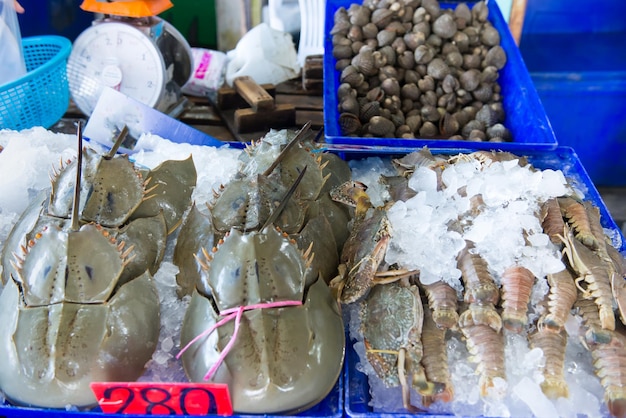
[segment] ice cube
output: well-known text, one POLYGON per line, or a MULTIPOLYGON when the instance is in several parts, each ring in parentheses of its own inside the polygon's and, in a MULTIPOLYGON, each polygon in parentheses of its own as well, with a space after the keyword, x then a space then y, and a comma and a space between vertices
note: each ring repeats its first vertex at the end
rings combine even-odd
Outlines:
POLYGON ((529 408, 535 417, 554 417, 559 416, 554 404, 544 395, 539 385, 531 379, 527 377, 523 377, 520 381, 513 389, 513 393, 521 399, 529 408))

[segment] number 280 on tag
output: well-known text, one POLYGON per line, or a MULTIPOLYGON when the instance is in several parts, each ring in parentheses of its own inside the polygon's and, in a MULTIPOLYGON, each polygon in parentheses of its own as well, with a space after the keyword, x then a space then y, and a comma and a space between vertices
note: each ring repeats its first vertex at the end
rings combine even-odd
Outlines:
POLYGON ((224 384, 143 382, 92 382, 91 387, 103 412, 107 413, 155 415, 233 415, 233 410, 228 387, 224 384))

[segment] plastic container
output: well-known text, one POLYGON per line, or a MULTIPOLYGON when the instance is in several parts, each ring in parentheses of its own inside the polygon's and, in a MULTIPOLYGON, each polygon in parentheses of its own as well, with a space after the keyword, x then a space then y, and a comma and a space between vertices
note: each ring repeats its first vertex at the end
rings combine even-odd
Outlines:
POLYGON ((307 56, 314 55, 323 54, 324 50, 324 25, 326 0, 299 0, 299 4, 301 21, 301 25, 300 38, 298 48, 298 62, 303 68, 307 56))
MULTIPOLYGON (((339 85, 340 72, 335 69, 336 60, 332 55, 332 38, 329 33, 334 21, 334 14, 340 6, 348 8, 351 3, 360 2, 352 0, 328 0, 326 6, 326 18, 324 66, 324 124, 326 141, 331 144, 374 145, 391 146, 420 147, 425 145, 434 148, 438 147, 513 150, 518 149, 549 150, 557 147, 557 141, 519 51, 496 3, 492 1, 488 2, 489 19, 501 36, 501 44, 507 55, 507 63, 499 73, 499 80, 506 118, 504 123, 512 133, 513 142, 496 143, 455 140, 384 138, 371 138, 342 136, 338 123, 337 96, 336 92, 339 85)), ((454 4, 441 2, 442 7, 453 7, 454 4)), ((471 7, 474 3, 468 2, 471 7)))
MULTIPOLYGON (((624 236, 610 215, 601 197, 575 152, 571 147, 558 146, 554 151, 523 151, 516 154, 527 156, 530 163, 540 169, 560 169, 571 184, 575 187, 584 192, 585 199, 590 201, 599 208, 603 227, 615 232, 614 240, 621 242, 619 248, 620 252, 626 253, 626 244, 624 236)), ((346 355, 344 376, 345 392, 345 412, 347 416, 365 418, 386 416, 398 418, 406 418, 416 416, 405 413, 374 413, 368 404, 370 400, 369 387, 367 377, 355 368, 359 359, 357 354, 352 347, 354 343, 347 335, 346 355)), ((383 158, 399 157, 418 149, 412 148, 399 147, 393 148, 358 149, 347 147, 331 147, 343 158, 349 160, 358 160, 375 156, 383 158)), ((429 149, 434 154, 455 154, 475 151, 473 149, 443 149, 429 149)), ((448 417, 451 415, 427 415, 431 417, 448 417)), ((400 386, 396 390, 401 391, 400 386)))
POLYGON ((0 129, 22 130, 36 126, 42 126, 48 128, 58 121, 64 114, 69 104, 69 91, 66 70, 67 59, 71 50, 71 43, 68 39, 58 36, 42 36, 38 37, 23 38, 22 43, 27 73, 18 79, 0 86, 0 129))
POLYGON ((626 186, 626 52, 624 48, 624 40, 626 36, 626 21, 622 18, 626 12, 626 3, 620 0, 603 1, 601 6, 580 0, 529 0, 520 45, 520 49, 559 144, 574 147, 592 179, 599 186, 626 186))

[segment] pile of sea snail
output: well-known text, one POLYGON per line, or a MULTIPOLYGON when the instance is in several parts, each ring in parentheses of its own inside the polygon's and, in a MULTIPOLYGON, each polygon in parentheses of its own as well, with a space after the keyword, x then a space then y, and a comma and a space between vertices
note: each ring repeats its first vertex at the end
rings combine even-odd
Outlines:
POLYGON ((511 133, 503 124, 505 116, 498 77, 507 60, 506 53, 500 45, 500 34, 488 20, 488 9, 485 1, 478 2, 470 9, 466 3, 459 3, 454 10, 442 8, 437 0, 364 0, 363 5, 351 4, 348 9, 341 7, 334 14, 334 25, 331 31, 336 69, 341 72, 338 90, 339 124, 343 135, 410 138, 419 137, 501 142, 511 140, 511 133))

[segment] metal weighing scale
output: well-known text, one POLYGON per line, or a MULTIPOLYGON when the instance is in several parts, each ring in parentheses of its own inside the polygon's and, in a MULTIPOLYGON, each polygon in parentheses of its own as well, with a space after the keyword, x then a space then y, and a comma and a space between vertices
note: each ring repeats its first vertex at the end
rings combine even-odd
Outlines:
POLYGON ((86 115, 90 117, 104 87, 110 87, 146 105, 175 117, 183 111, 185 101, 180 90, 190 77, 193 66, 191 48, 185 39, 176 28, 156 15, 172 7, 170 0, 147 0, 106 2, 99 0, 84 0, 81 9, 99 14, 90 27, 81 33, 74 42, 71 54, 68 59, 67 71, 70 94, 77 107, 86 115))

